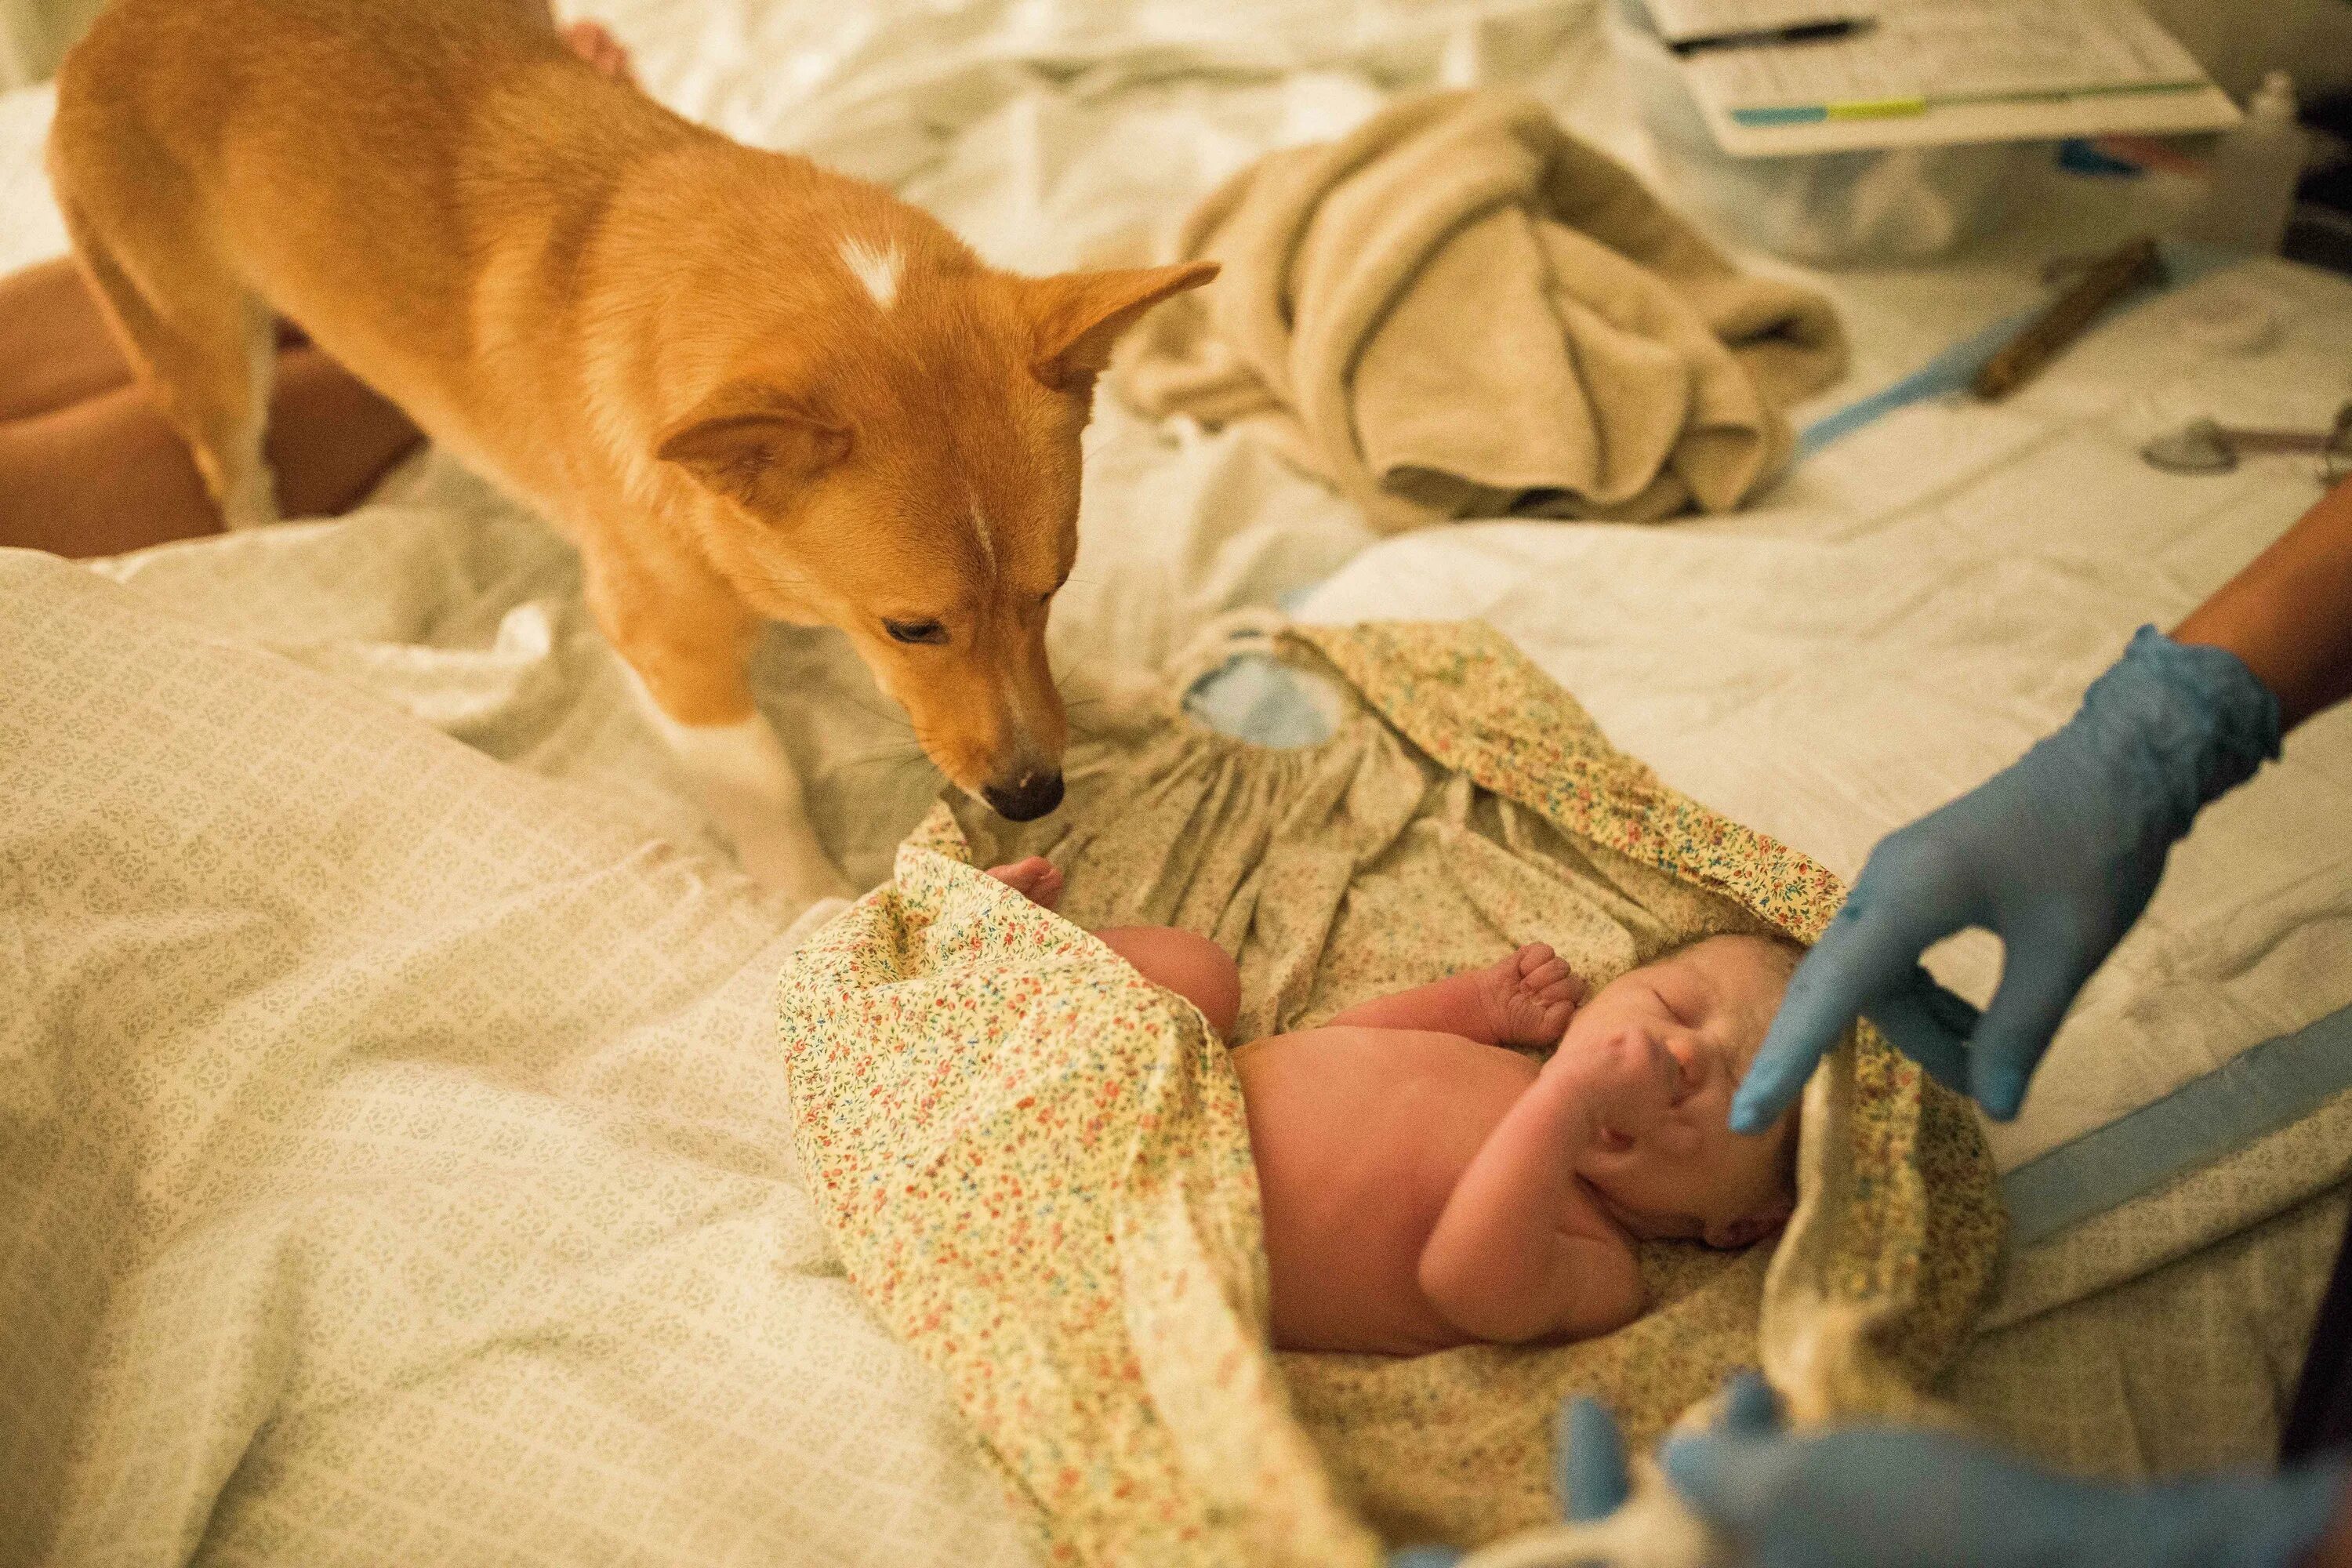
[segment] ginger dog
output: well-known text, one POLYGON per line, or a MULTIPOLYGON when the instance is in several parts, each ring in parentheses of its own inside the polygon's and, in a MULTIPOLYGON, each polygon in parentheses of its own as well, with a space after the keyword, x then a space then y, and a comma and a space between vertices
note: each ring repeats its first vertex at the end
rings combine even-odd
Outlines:
POLYGON ((579 547, 591 609, 649 699, 655 719, 756 878, 804 900, 849 889, 809 825, 792 763, 754 708, 745 666, 764 617, 840 627, 946 775, 1013 820, 1034 818, 1059 804, 1066 721, 1043 640, 1050 605, 1075 555, 1082 427, 1112 342, 1156 301, 1213 278, 1213 265, 1027 279, 990 269, 940 224, 875 186, 698 128, 568 52, 543 0, 117 0, 61 67, 48 167, 75 249, 131 361, 181 436, 232 527, 275 517, 262 442, 274 319, 282 314, 463 460, 540 510, 579 547))

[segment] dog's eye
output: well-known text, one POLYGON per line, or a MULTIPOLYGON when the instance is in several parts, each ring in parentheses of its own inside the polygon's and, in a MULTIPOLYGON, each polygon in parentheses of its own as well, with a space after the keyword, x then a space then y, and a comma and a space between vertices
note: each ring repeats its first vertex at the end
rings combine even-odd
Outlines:
POLYGON ((946 629, 940 622, 931 620, 902 621, 885 620, 883 624, 889 636, 898 642, 918 645, 939 645, 950 640, 946 629))

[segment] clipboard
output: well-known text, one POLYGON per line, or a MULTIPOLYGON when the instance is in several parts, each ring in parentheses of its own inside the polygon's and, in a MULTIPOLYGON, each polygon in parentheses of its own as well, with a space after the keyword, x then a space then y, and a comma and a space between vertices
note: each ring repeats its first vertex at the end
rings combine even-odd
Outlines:
POLYGON ((1874 25, 1834 40, 1706 50, 1678 65, 1717 144, 1732 156, 1750 157, 2127 133, 2167 134, 2224 130, 2242 116, 2178 41, 2130 0, 1848 0, 1870 9, 1874 25))

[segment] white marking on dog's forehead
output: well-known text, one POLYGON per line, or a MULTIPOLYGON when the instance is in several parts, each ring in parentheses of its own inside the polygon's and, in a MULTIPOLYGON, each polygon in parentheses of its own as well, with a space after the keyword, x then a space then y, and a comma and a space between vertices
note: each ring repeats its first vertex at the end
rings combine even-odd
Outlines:
POLYGON ((992 574, 995 572, 997 561, 992 533, 986 516, 978 503, 974 502, 971 508, 971 516, 983 559, 992 574))
POLYGON ((843 262, 880 308, 888 309, 896 300, 903 264, 901 254, 894 243, 885 242, 879 245, 864 238, 853 237, 841 241, 837 251, 843 262))

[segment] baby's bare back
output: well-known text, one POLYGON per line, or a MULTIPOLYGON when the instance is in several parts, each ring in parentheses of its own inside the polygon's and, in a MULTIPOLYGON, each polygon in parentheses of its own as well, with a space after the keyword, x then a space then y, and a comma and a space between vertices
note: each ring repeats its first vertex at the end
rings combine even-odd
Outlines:
POLYGON ((1236 1052, 1263 1200, 1276 1343, 1285 1348, 1421 1352, 1472 1342, 1431 1306, 1417 1280, 1420 1258, 1446 1202, 1479 1149, 1538 1075, 1536 1064, 1514 1052, 1448 1033, 1340 1026, 1267 1037, 1236 1052))

